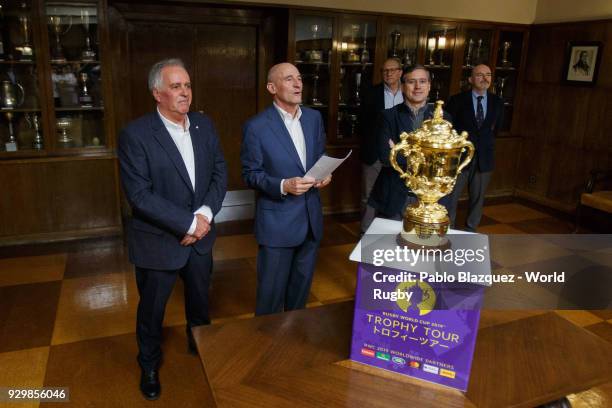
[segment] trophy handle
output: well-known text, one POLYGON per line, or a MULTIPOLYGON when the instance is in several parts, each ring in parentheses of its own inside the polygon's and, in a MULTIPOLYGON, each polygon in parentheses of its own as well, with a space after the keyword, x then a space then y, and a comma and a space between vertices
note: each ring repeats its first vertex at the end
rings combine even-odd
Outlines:
POLYGON ((68 15, 68 27, 63 31, 62 35, 65 35, 71 28, 73 24, 72 16, 70 15, 68 15))
POLYGON ((25 92, 23 87, 19 82, 15 82, 15 84, 18 88, 20 91, 20 96, 18 104, 18 106, 22 106, 25 100, 25 92))
POLYGON ((474 155, 475 151, 474 145, 469 141, 465 140, 462 146, 462 149, 468 148, 468 154, 464 158, 464 159, 458 167, 457 171, 457 175, 459 175, 464 168, 470 163, 474 155))
POLYGON ((389 160, 393 168, 400 174, 400 178, 404 179, 414 175, 414 166, 408 165, 405 172, 399 165, 396 160, 397 152, 402 151, 404 156, 407 157, 412 153, 416 152, 419 153, 420 149, 406 143, 404 139, 403 141, 395 145, 390 151, 389 160))

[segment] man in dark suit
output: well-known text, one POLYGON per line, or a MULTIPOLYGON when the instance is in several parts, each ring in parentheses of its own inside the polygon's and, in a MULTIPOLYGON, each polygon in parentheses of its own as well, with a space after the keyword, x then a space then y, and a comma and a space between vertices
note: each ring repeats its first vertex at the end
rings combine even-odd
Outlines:
POLYGON ((142 370, 140 388, 146 399, 157 399, 161 390, 158 374, 162 356, 161 346, 162 326, 166 304, 179 274, 183 280, 185 289, 185 308, 189 350, 195 354, 195 346, 190 329, 194 326, 210 323, 208 308, 208 294, 212 264, 212 247, 216 236, 213 216, 220 210, 226 191, 227 177, 226 166, 216 132, 210 118, 198 113, 189 113, 192 95, 190 78, 181 60, 171 59, 154 64, 149 75, 149 87, 157 103, 157 110, 130 123, 121 131, 118 150, 123 188, 132 209, 128 239, 130 261, 135 265, 137 285, 140 297, 137 314, 136 334, 139 349, 138 360, 142 370))
POLYGON ((400 80, 402 72, 401 61, 397 58, 389 58, 384 62, 381 70, 383 81, 365 92, 362 101, 359 119, 361 143, 360 154, 362 165, 362 185, 361 189, 362 205, 362 213, 361 230, 365 233, 375 216, 375 209, 367 204, 372 188, 380 172, 381 163, 378 159, 376 143, 377 135, 377 124, 382 111, 403 103, 404 99, 402 94, 400 80))
MULTIPOLYGON (((378 158, 382 164, 382 168, 370 195, 369 204, 376 209, 376 214, 383 217, 398 220, 402 219, 404 210, 406 206, 416 201, 416 197, 406 185, 398 173, 391 166, 389 159, 390 148, 400 141, 400 133, 405 132, 411 132, 421 127, 424 120, 432 119, 434 110, 433 105, 426 102, 431 88, 430 72, 422 64, 404 68, 401 77, 401 87, 404 99, 404 103, 383 111, 379 120, 377 138, 377 150, 378 158)), ((398 155, 398 164, 405 168, 405 159, 398 155)), ((439 202, 443 205, 447 204, 444 198, 439 202)))
POLYGON ((302 99, 302 78, 297 68, 288 62, 272 66, 268 74, 267 88, 273 98, 273 105, 249 120, 244 128, 241 152, 242 174, 246 183, 257 191, 255 233, 259 246, 257 262, 257 288, 256 315, 261 315, 303 308, 308 298, 319 245, 323 231, 322 208, 318 189, 327 185, 331 180, 331 175, 320 181, 304 175, 324 153, 326 139, 322 117, 318 111, 300 106, 302 99))
POLYGON ((457 205, 460 196, 467 183, 469 198, 469 206, 466 227, 467 231, 476 231, 481 219, 486 189, 490 181, 494 165, 494 154, 495 138, 499 129, 502 125, 504 105, 502 99, 496 95, 488 92, 492 79, 491 70, 487 65, 481 64, 474 67, 468 80, 471 85, 471 90, 452 96, 447 105, 447 110, 452 117, 453 125, 457 132, 465 131, 469 132, 469 140, 475 145, 475 155, 468 167, 459 175, 451 197, 451 207, 448 213, 453 227, 455 223, 457 205))

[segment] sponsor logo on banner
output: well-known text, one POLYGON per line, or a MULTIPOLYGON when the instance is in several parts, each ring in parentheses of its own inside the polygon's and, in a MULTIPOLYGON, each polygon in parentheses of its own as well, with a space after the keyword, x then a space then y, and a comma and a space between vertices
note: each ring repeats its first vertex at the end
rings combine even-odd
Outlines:
POLYGON ((440 375, 446 377, 454 379, 455 377, 455 372, 450 370, 442 369, 440 369, 440 375))
POLYGON ((418 369, 420 367, 420 363, 416 361, 410 361, 409 365, 410 367, 418 369))
POLYGON ((397 356, 393 356, 392 358, 392 362, 399 365, 404 365, 406 364, 406 360, 402 358, 397 356))
POLYGON ((438 367, 427 364, 423 364, 423 371, 434 374, 439 374, 439 369, 438 367))
POLYGON ((390 355, 386 353, 380 352, 376 352, 376 358, 386 361, 390 361, 390 355))
POLYGON ((370 357, 374 357, 375 355, 375 351, 370 349, 364 348, 361 349, 361 354, 370 357))

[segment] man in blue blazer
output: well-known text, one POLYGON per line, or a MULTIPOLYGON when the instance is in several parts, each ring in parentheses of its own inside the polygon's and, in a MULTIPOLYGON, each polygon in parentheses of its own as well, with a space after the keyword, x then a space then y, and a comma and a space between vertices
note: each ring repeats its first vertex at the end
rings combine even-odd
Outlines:
POLYGON ((475 232, 481 220, 486 189, 490 181, 494 166, 495 138, 502 124, 504 104, 501 98, 494 94, 488 92, 492 79, 491 69, 483 63, 474 67, 468 80, 472 89, 458 94, 451 97, 446 108, 452 117, 453 125, 457 132, 468 131, 469 139, 475 146, 475 154, 469 166, 459 175, 451 197, 451 207, 448 213, 453 227, 455 223, 457 204, 463 189, 468 185, 469 204, 466 225, 466 230, 475 232))
MULTIPOLYGON (((424 121, 433 117, 434 108, 432 104, 428 104, 427 101, 431 87, 431 80, 429 71, 423 65, 416 65, 404 67, 401 78, 401 86, 404 102, 382 112, 379 119, 377 139, 377 150, 378 158, 383 165, 370 194, 369 205, 376 209, 377 216, 398 220, 402 219, 404 210, 406 206, 416 202, 416 197, 400 177, 399 173, 392 168, 389 159, 391 147, 396 143, 400 142, 400 135, 404 132, 409 133, 421 127, 424 121)), ((405 159, 398 154, 398 164, 405 168, 405 159)), ((440 204, 447 206, 449 200, 445 197, 440 200, 440 204)), ((445 119, 449 119, 445 113, 445 119)))
POLYGON ((195 348, 190 328, 194 326, 210 323, 208 308, 208 294, 212 264, 212 247, 216 236, 213 217, 221 208, 226 191, 227 177, 226 165, 217 135, 211 120, 202 114, 189 112, 192 96, 190 78, 182 62, 176 59, 168 59, 155 64, 149 73, 149 87, 157 103, 157 110, 130 123, 121 131, 118 150, 123 188, 132 210, 128 231, 129 254, 131 262, 135 265, 137 285, 140 297, 137 314, 136 334, 139 349, 138 360, 142 370, 140 388, 146 399, 157 399, 160 392, 158 372, 162 355, 161 347, 162 329, 165 307, 178 275, 183 279, 185 290, 185 308, 189 349, 194 354, 195 348))
POLYGON ((304 175, 324 153, 326 138, 322 117, 318 111, 300 106, 302 99, 302 78, 297 68, 288 62, 272 66, 268 74, 267 89, 273 97, 273 105, 249 120, 244 127, 241 151, 242 173, 245 183, 257 191, 255 223, 255 233, 259 246, 257 262, 257 288, 256 315, 261 315, 303 308, 307 301, 314 271, 318 249, 323 232, 323 219, 319 189, 330 183, 331 175, 322 180, 315 180, 304 175))

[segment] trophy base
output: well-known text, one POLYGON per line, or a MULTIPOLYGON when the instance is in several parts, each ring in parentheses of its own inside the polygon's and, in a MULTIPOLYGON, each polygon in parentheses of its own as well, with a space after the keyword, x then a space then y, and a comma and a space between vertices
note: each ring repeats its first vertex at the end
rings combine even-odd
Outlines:
POLYGON ((66 63, 67 61, 68 60, 64 57, 55 57, 50 60, 51 63, 66 63))
POLYGON ((43 150, 44 148, 44 146, 42 142, 38 143, 33 143, 32 147, 33 147, 34 150, 43 150))
POLYGON ((309 62, 318 63, 323 61, 323 52, 320 50, 311 50, 307 52, 307 61, 309 62))
POLYGON ((323 106, 323 103, 318 100, 311 100, 310 105, 315 106, 323 106))
POLYGON ((15 152, 18 150, 17 143, 15 142, 9 142, 5 143, 5 148, 7 152, 15 152))
POLYGON ((396 240, 397 244, 401 246, 405 246, 411 249, 439 249, 443 250, 451 248, 451 242, 446 237, 442 236, 434 236, 427 238, 420 238, 414 233, 406 233, 402 231, 397 235, 396 240))
POLYGON ((81 60, 84 62, 94 62, 96 58, 96 56, 94 52, 92 51, 91 53, 87 52, 83 52, 81 56, 81 60))

